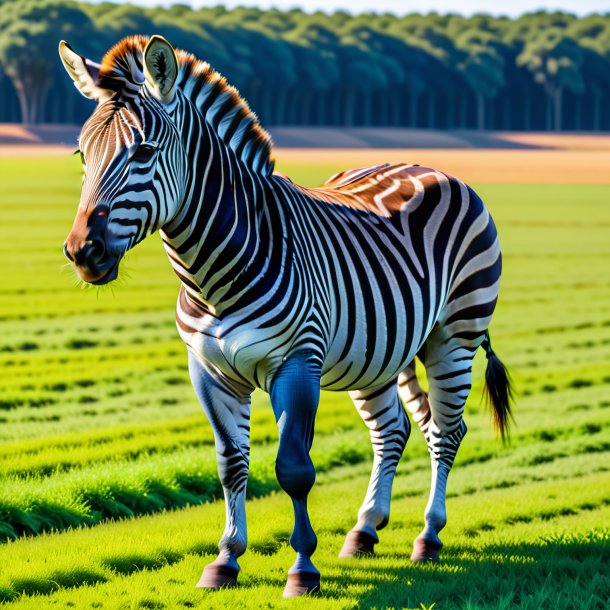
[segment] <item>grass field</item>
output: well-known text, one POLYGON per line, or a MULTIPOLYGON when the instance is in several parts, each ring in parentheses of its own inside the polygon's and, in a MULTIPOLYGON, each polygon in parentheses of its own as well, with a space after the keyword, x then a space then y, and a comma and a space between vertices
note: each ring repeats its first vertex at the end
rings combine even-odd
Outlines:
MULTIPOLYGON (((336 558, 366 490, 372 457, 367 432, 345 394, 322 394, 313 452, 319 478, 311 497, 311 518, 320 540, 314 561, 322 573, 323 593, 312 599, 282 600, 281 593, 294 554, 288 543, 292 522, 290 500, 278 490, 273 468, 277 431, 266 395, 255 395, 249 514, 249 550, 241 561, 240 588, 215 593, 193 589, 204 565, 212 559, 224 524, 224 504, 216 477, 212 435, 187 379, 185 349, 175 331, 174 308, 178 285, 156 236, 133 251, 122 268, 123 281, 104 290, 80 289, 62 259, 61 245, 70 228, 78 198, 81 171, 75 158, 0 158, 0 167, 0 600, 9 608, 323 608, 604 609, 610 605, 610 195, 610 184, 528 184, 481 181, 473 184, 491 210, 499 230, 505 261, 501 298, 492 327, 493 347, 511 368, 518 393, 512 442, 505 448, 495 439, 480 397, 484 357, 476 356, 474 389, 465 409, 469 428, 450 478, 444 557, 439 565, 414 565, 409 562, 412 541, 421 528, 429 481, 428 459, 422 435, 414 429, 395 481, 391 519, 373 558, 340 561, 336 558)), ((278 168, 297 181, 315 185, 345 166, 291 154, 278 168)))

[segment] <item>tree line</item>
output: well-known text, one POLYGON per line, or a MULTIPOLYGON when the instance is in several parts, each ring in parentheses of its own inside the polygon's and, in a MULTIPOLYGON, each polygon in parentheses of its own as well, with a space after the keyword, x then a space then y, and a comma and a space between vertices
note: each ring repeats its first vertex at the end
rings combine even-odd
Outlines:
POLYGON ((244 8, 228 10, 220 6, 195 10, 185 5, 145 9, 127 4, 90 4, 69 0, 0 0, 0 122, 26 122, 81 123, 91 112, 90 102, 77 95, 57 56, 57 41, 65 38, 76 51, 97 61, 118 39, 131 34, 162 34, 173 44, 207 61, 241 91, 265 125, 354 126, 393 126, 446 129, 566 130, 610 130, 610 13, 581 18, 561 12, 535 12, 513 19, 483 15, 468 17, 432 13, 401 16, 370 13, 355 15, 340 11, 330 14, 244 8))

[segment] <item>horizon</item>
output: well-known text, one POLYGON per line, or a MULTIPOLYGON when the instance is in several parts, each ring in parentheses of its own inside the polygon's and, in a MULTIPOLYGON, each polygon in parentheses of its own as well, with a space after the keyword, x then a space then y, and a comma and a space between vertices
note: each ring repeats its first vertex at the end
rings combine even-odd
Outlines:
MULTIPOLYGON (((273 8, 286 11, 297 8, 307 13, 322 12, 329 14, 339 11, 343 11, 354 15, 371 12, 379 14, 388 13, 400 16, 416 13, 423 14, 435 13, 442 14, 456 14, 468 17, 477 14, 485 14, 497 17, 515 18, 525 14, 542 11, 567 13, 582 17, 595 14, 610 15, 610 3, 606 0, 584 0, 575 7, 572 0, 557 0, 553 1, 543 0, 536 2, 529 0, 514 0, 508 9, 496 10, 490 9, 488 0, 433 0, 425 3, 425 8, 420 5, 410 6, 410 3, 399 3, 405 5, 405 10, 396 10, 397 1, 393 0, 335 0, 331 2, 320 0, 271 0, 267 1, 249 0, 226 0, 222 2, 198 0, 185 1, 149 0, 130 0, 126 3, 148 8, 157 7, 167 7, 177 4, 184 4, 196 9, 223 6, 229 10, 239 7, 259 8, 264 11, 273 8)), ((106 1, 118 4, 127 4, 116 0, 83 0, 94 5, 106 1)))

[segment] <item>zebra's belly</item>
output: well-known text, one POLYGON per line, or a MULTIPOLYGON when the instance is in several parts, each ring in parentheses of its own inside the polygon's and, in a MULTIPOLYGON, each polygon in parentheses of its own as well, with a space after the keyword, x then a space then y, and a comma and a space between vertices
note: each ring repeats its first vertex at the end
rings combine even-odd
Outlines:
POLYGON ((394 379, 396 379, 400 372, 405 369, 415 356, 415 351, 413 354, 390 367, 378 367, 367 362, 362 362, 360 359, 347 357, 343 360, 341 368, 337 367, 331 368, 329 372, 323 374, 321 381, 321 388, 330 391, 345 391, 360 390, 380 386, 394 379), (340 369, 345 375, 336 375, 340 369), (359 374, 363 369, 367 369, 364 374, 359 374), (355 371, 359 373, 354 375, 355 371))
POLYGON ((330 390, 355 390, 378 386, 394 378, 412 361, 429 331, 429 323, 424 318, 421 308, 411 302, 408 307, 401 299, 396 302, 392 301, 367 312, 363 310, 355 319, 345 318, 338 321, 337 330, 329 347, 322 371, 321 387, 330 390))

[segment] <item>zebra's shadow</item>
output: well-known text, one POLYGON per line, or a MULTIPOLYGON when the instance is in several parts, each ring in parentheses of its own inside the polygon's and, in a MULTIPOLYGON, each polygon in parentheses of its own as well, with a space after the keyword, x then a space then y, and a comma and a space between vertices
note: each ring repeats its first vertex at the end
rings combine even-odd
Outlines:
POLYGON ((378 555, 384 565, 375 569, 373 557, 361 569, 352 563, 338 575, 328 575, 323 578, 323 596, 344 589, 349 597, 350 584, 365 592, 358 595, 357 608, 377 608, 458 609, 546 608, 555 610, 564 609, 606 609, 610 600, 610 578, 607 567, 610 563, 610 533, 606 530, 595 530, 578 537, 570 535, 513 544, 469 545, 444 549, 441 563, 412 564, 407 555, 399 558, 397 554, 378 555), (394 560, 398 567, 387 567, 388 559, 394 560))

